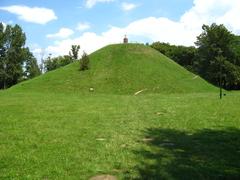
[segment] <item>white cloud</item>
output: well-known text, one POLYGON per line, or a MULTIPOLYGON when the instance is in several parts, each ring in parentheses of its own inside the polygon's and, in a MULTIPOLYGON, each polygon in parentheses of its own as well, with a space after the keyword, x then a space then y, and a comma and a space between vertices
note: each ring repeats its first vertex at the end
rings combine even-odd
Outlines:
POLYGON ((136 8, 138 6, 136 4, 123 2, 122 5, 122 10, 125 11, 130 11, 136 8))
POLYGON ((240 23, 236 17, 240 17, 240 1, 238 0, 206 0, 208 1, 200 0, 194 0, 194 6, 182 16, 180 22, 193 29, 193 28, 198 29, 203 25, 201 24, 210 24, 214 22, 220 24, 220 23, 225 25, 231 30, 236 33, 236 32, 240 30, 240 23))
POLYGON ((31 51, 36 59, 37 59, 37 63, 39 64, 43 63, 41 61, 43 60, 41 59, 46 57, 45 53, 44 55, 44 50, 40 48, 35 48, 37 49, 31 49, 31 51))
POLYGON ((59 30, 60 31, 54 34, 49 34, 45 37, 50 38, 63 38, 61 39, 67 38, 73 34, 74 34, 74 31, 68 28, 62 28, 59 30))
POLYGON ((34 54, 38 54, 39 55, 44 51, 40 48, 37 48, 30 51, 34 54))
POLYGON ((68 39, 56 42, 54 45, 48 47, 47 51, 56 55, 67 54, 72 44, 81 44, 81 50, 85 50, 88 54, 106 45, 116 43, 121 43, 125 34, 129 36, 129 41, 139 41, 139 39, 147 39, 151 42, 155 41, 168 42, 172 44, 181 45, 194 45, 197 36, 202 32, 201 28, 203 24, 210 24, 214 22, 221 23, 225 24, 229 29, 235 33, 240 33, 240 21, 235 17, 240 17, 240 1, 236 0, 194 0, 194 6, 185 13, 182 16, 178 21, 174 21, 164 17, 150 17, 138 20, 131 23, 125 27, 110 27, 108 31, 98 34, 91 32, 85 32, 79 37, 72 39, 68 39))
POLYGON ((45 53, 45 49, 40 47, 42 46, 38 45, 40 44, 35 43, 31 44, 28 45, 28 46, 31 52, 33 53, 34 57, 36 57, 38 64, 41 64, 41 60, 42 58, 46 58, 47 55, 45 53))
POLYGON ((81 50, 88 52, 86 53, 91 53, 96 50, 100 48, 109 44, 122 43, 124 35, 127 33, 130 41, 137 41, 138 39, 145 38, 149 39, 151 41, 157 41, 159 40, 165 42, 169 42, 175 44, 183 44, 188 45, 193 43, 193 39, 196 37, 195 34, 190 31, 186 31, 186 30, 182 24, 170 20, 166 18, 162 18, 148 17, 150 18, 141 19, 137 21, 132 22, 127 26, 123 28, 115 27, 111 27, 109 30, 98 35, 98 34, 91 32, 86 32, 81 36, 77 38, 73 39, 68 39, 60 41, 55 42, 55 44, 47 48, 47 52, 57 55, 67 54, 72 44, 81 44, 81 50), (134 36, 134 39, 130 38, 134 36))
POLYGON ((90 27, 91 27, 89 23, 83 22, 84 23, 80 23, 78 24, 76 29, 80 31, 84 31, 88 29, 90 29, 90 27))
POLYGON ((98 3, 112 2, 116 0, 86 0, 86 6, 87 8, 91 8, 97 4, 98 3))
POLYGON ((14 6, 0 7, 0 10, 4 10, 14 14, 18 15, 18 18, 27 22, 35 23, 40 24, 45 24, 53 20, 54 20, 58 19, 53 10, 45 8, 33 7, 24 6, 20 5, 12 5, 14 6))
POLYGON ((55 56, 59 55, 68 54, 69 51, 71 47, 71 45, 75 44, 79 44, 81 47, 81 51, 85 51, 88 53, 90 53, 97 49, 98 49, 106 45, 107 44, 118 42, 121 42, 121 36, 120 38, 116 37, 112 39, 108 36, 103 35, 103 36, 95 34, 96 33, 86 32, 81 36, 77 38, 73 39, 68 39, 60 41, 56 41, 54 45, 50 46, 47 47, 46 52, 53 54, 55 56))

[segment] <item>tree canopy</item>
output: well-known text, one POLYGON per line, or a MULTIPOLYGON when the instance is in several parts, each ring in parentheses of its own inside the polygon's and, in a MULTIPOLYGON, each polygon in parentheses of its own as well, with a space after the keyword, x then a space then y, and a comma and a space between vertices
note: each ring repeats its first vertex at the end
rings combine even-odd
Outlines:
POLYGON ((191 47, 181 46, 171 45, 168 43, 166 43, 156 42, 152 44, 151 47, 157 50, 168 57, 172 59, 179 64, 183 66, 187 69, 191 71, 193 71, 193 67, 194 61, 196 54, 196 48, 192 46, 191 47))
POLYGON ((50 56, 44 61, 44 65, 45 69, 46 72, 51 71, 56 69, 67 65, 73 62, 74 62, 74 60, 71 56, 67 55, 63 55, 65 56, 60 56, 51 58, 50 56))
POLYGON ((88 70, 90 67, 89 68, 90 60, 86 52, 83 52, 82 57, 80 60, 80 71, 88 70))
POLYGON ((41 72, 37 63, 37 60, 29 50, 30 49, 26 48, 26 57, 24 69, 25 69, 24 74, 24 78, 26 79, 30 79, 40 75, 41 73, 41 72))
POLYGON ((80 49, 80 45, 72 45, 71 47, 71 51, 69 52, 69 56, 73 58, 75 60, 79 59, 78 58, 78 54, 80 49))
POLYGON ((191 47, 179 46, 171 45, 167 43, 155 42, 150 46, 152 47, 175 61, 179 64, 183 66, 187 69, 203 77, 203 78, 217 86, 221 85, 226 89, 240 89, 240 36, 237 36, 232 33, 223 25, 219 25, 215 24, 209 25, 211 26, 205 25, 202 26, 202 32, 197 38, 196 47, 191 47))
POLYGON ((0 89, 3 88, 7 88, 15 84, 24 79, 27 79, 32 78, 40 74, 39 71, 40 73, 36 60, 28 48, 25 47, 26 36, 19 25, 16 25, 12 26, 8 25, 4 26, 1 22, 0 25, 0 89))
POLYGON ((240 74, 239 59, 239 41, 238 37, 233 34, 223 25, 218 25, 214 23, 211 26, 205 25, 202 26, 203 32, 197 37, 196 46, 198 47, 197 56, 198 61, 196 65, 197 65, 197 69, 199 74, 212 83, 216 85, 220 85, 223 83, 224 88, 229 89, 240 89, 240 79, 239 72, 240 74), (223 77, 223 82, 220 81, 220 72, 223 77))
POLYGON ((78 56, 80 48, 80 45, 72 45, 70 50, 69 55, 67 55, 55 57, 48 56, 48 57, 44 62, 44 68, 46 72, 54 70, 67 65, 71 63, 73 63, 73 62, 78 60, 78 56))

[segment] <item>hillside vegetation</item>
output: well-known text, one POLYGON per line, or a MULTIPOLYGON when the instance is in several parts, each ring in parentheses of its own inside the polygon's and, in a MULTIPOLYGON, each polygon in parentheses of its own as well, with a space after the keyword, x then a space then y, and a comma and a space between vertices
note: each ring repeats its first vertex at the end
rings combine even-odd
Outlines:
POLYGON ((0 179, 79 179, 85 180, 98 175, 109 174, 119 179, 200 179, 240 179, 240 118, 240 94, 236 92, 227 92, 227 96, 220 100, 217 89, 200 78, 189 72, 156 51, 143 45, 129 44, 127 45, 114 45, 108 46, 90 55, 91 66, 89 70, 79 72, 79 63, 74 63, 31 80, 19 84, 5 91, 0 91, 0 179), (145 89, 140 96, 134 96, 133 93, 145 89), (94 88, 94 92, 89 91, 90 87, 94 88))
POLYGON ((111 45, 103 48, 90 55, 90 70, 84 71, 79 71, 79 63, 77 62, 51 72, 45 74, 32 80, 24 82, 10 89, 12 90, 21 91, 61 92, 89 93, 89 88, 93 88, 95 93, 118 94, 133 94, 144 89, 144 93, 178 93, 201 92, 215 91, 214 87, 199 77, 189 72, 168 58, 151 48, 143 45, 135 44, 119 44, 117 45, 111 45))

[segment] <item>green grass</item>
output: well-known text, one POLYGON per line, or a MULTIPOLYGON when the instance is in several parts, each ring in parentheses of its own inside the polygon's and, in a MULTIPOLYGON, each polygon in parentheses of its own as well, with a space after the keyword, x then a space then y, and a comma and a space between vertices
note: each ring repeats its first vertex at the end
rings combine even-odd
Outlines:
POLYGON ((201 79, 188 72, 163 56, 159 55, 151 49, 138 45, 118 46, 114 45, 104 48, 91 55, 91 70, 79 73, 77 64, 73 64, 27 82, 22 83, 6 91, 0 92, 0 179, 87 179, 98 174, 109 174, 114 175, 121 179, 239 179, 240 175, 240 92, 228 92, 226 97, 220 101, 216 89, 201 79), (138 51, 133 48, 156 55, 155 63, 149 64, 139 56, 139 63, 135 69, 134 62, 130 56, 138 51), (112 61, 116 59, 110 58, 111 50, 119 58, 119 62, 112 61), (134 92, 145 88, 150 89, 134 97, 134 92), (161 87, 153 89, 161 83, 165 83, 168 88, 161 87), (116 48, 126 53, 117 55, 116 48), (125 59, 133 62, 129 64, 122 64, 125 59), (91 86, 95 88, 95 92, 88 92, 91 86), (162 72, 164 72, 161 77, 154 81, 162 72), (144 64, 144 68, 139 69, 140 64, 144 64), (165 72, 173 73, 168 75, 164 76, 165 72), (111 68, 106 69, 107 63, 111 68), (139 75, 140 70, 144 76, 139 75), (155 71, 160 68, 160 73, 155 71), (127 57, 121 59, 122 55, 127 57), (130 51, 130 55, 125 54, 130 51))
POLYGON ((0 179, 85 179, 98 174, 112 174, 117 176, 121 179, 136 178, 163 178, 184 179, 188 177, 198 179, 236 178, 240 176, 240 122, 239 118, 240 94, 230 94, 220 102, 216 94, 208 94, 168 95, 170 96, 158 95, 130 96, 126 95, 94 95, 90 96, 74 95, 30 93, 7 93, 0 93, 1 104, 0 109, 1 118, 0 123, 0 179), (149 138, 153 141, 144 141, 144 138, 149 138))
POLYGON ((79 63, 77 62, 66 67, 51 72, 32 80, 24 82, 12 88, 12 90, 19 91, 61 92, 88 94, 90 87, 94 88, 95 93, 110 94, 133 94, 138 91, 145 89, 144 94, 155 93, 181 93, 204 92, 211 92, 215 91, 215 88, 199 77, 187 71, 183 68, 157 51, 149 47, 143 45, 133 44, 121 44, 117 45, 111 45, 101 49, 90 55, 90 71, 78 72, 79 68, 79 63))

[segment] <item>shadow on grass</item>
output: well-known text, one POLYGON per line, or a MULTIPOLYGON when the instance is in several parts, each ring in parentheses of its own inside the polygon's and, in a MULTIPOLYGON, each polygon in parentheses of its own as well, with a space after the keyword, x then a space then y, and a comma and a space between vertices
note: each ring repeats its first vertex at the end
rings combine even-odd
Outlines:
POLYGON ((145 133, 145 142, 146 146, 141 150, 136 152, 137 157, 140 157, 139 164, 136 168, 139 175, 139 179, 240 179, 240 129, 212 130, 207 129, 198 131, 192 134, 176 130, 168 129, 148 129, 145 133))

